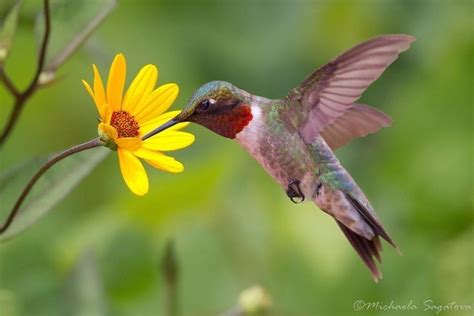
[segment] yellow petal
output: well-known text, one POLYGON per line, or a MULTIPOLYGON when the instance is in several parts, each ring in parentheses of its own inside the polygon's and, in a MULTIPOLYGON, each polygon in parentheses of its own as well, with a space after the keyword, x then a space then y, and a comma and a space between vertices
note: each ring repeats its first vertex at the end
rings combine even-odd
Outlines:
MULTIPOLYGON (((157 128, 171 119, 177 116, 181 111, 171 111, 163 114, 145 123, 142 123, 140 127, 141 134, 144 135, 157 128)), ((177 124, 174 126, 167 129, 168 130, 177 130, 182 128, 188 125, 190 123, 186 122, 185 123, 181 123, 177 124)))
POLYGON ((125 58, 123 54, 117 54, 112 63, 109 73, 107 84, 107 102, 113 111, 117 111, 121 110, 123 90, 125 82, 126 72, 126 62, 125 58))
POLYGON ((128 90, 123 101, 122 109, 127 111, 133 115, 140 110, 144 106, 144 102, 154 88, 158 77, 158 70, 156 66, 152 65, 147 65, 142 68, 133 81, 128 90))
POLYGON ((106 109, 104 108, 106 105, 105 103, 101 103, 97 101, 97 98, 89 84, 84 80, 82 80, 82 82, 87 91, 92 98, 96 106, 101 121, 104 121, 105 118, 104 117, 106 109))
POLYGON ((117 139, 118 135, 118 134, 115 128, 112 126, 108 124, 104 123, 100 123, 98 126, 98 132, 102 139, 102 135, 106 135, 109 139, 113 140, 117 139))
POLYGON ((148 191, 149 186, 148 179, 146 172, 142 164, 136 156, 130 152, 119 148, 118 152, 120 167, 123 178, 125 182, 131 191, 135 194, 141 196, 145 195, 148 191))
POLYGON ((167 160, 160 159, 156 160, 146 160, 147 163, 156 168, 165 171, 172 173, 179 173, 184 171, 184 167, 183 164, 176 160, 167 160))
POLYGON ((108 124, 110 124, 110 122, 112 114, 112 110, 108 104, 105 104, 104 107, 104 118, 103 116, 102 121, 108 124))
POLYGON ((166 171, 174 173, 178 173, 184 171, 184 166, 178 161, 171 157, 165 155, 159 152, 149 150, 142 147, 134 152, 135 155, 146 160, 149 164, 156 168, 166 171))
POLYGON ((134 137, 123 137, 121 138, 117 138, 115 141, 115 142, 119 148, 130 151, 134 151, 140 148, 142 142, 140 138, 134 137))
POLYGON ((191 123, 189 122, 182 122, 177 124, 172 127, 168 128, 167 131, 179 130, 184 128, 188 126, 191 123))
POLYGON ((150 120, 163 113, 172 105, 176 98, 179 92, 179 89, 177 85, 173 83, 171 83, 159 87, 152 92, 147 98, 144 102, 144 106, 135 115, 138 121, 145 123, 150 120))
POLYGON ((93 100, 95 104, 95 97, 93 92, 89 84, 84 80, 82 80, 82 82, 87 91, 93 100))
POLYGON ((192 134, 184 132, 178 131, 169 131, 167 130, 158 134, 154 137, 149 138, 143 142, 143 147, 151 150, 166 151, 176 150, 184 148, 190 145, 194 142, 195 138, 192 134))
POLYGON ((102 106, 107 103, 106 100, 105 94, 104 87, 99 71, 96 65, 93 65, 94 77, 94 92, 95 100, 98 110, 99 114, 100 114, 102 119, 104 119, 102 109, 103 111, 102 106))

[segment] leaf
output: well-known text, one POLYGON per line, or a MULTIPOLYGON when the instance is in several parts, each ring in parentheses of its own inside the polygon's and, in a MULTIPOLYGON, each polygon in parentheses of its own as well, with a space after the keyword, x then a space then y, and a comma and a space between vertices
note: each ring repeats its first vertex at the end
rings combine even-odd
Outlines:
POLYGON ((7 57, 10 50, 13 37, 15 33, 19 15, 21 4, 21 0, 17 0, 6 17, 1 27, 0 32, 0 65, 5 61, 7 57))
POLYGON ((63 301, 66 314, 67 315, 79 316, 106 315, 105 293, 103 281, 98 269, 96 257, 92 251, 86 251, 79 259, 73 268, 70 275, 65 284, 64 299, 63 301))
MULTIPOLYGON (((116 0, 78 0, 74 1, 66 0, 59 0, 52 3, 50 8, 51 28, 51 32, 47 50, 46 65, 43 71, 44 73, 53 72, 60 66, 75 52, 110 13, 116 4, 116 0)), ((44 34, 44 15, 41 11, 36 21, 36 32, 38 43, 41 43, 44 34)))
MULTIPOLYGON (((0 236, 0 242, 12 237, 26 229, 37 221, 49 211, 60 201, 70 193, 74 187, 78 185, 107 155, 110 151, 107 149, 100 147, 75 154, 66 158, 50 168, 38 181, 23 204, 10 227, 0 236)), ((0 198, 3 217, 6 216, 25 185, 29 179, 38 168, 40 160, 36 159, 20 167, 16 167, 1 174, 0 177, 0 198), (21 178, 21 183, 17 180, 21 178), (10 208, 6 208, 8 204, 10 208)), ((47 161, 44 158, 42 162, 47 161)))

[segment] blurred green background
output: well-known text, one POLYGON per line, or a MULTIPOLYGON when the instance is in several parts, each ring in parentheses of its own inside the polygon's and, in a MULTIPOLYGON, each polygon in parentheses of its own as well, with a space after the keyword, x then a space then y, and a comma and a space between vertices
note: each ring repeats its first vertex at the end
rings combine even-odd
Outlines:
MULTIPOLYGON (((165 302, 160 262, 167 240, 173 238, 179 267, 179 309, 181 315, 216 315, 235 305, 240 291, 254 284, 262 284, 273 298, 273 315, 352 315, 355 301, 418 305, 413 312, 365 310, 357 314, 386 315, 430 315, 436 311, 423 311, 426 299, 439 306, 453 302, 473 305, 472 109, 473 105, 473 1, 187 1, 122 1, 80 50, 57 72, 63 79, 39 91, 27 105, 21 119, 0 154, 0 171, 31 158, 63 149, 96 136, 96 110, 79 79, 92 80, 91 63, 97 63, 104 75, 115 53, 124 52, 128 62, 128 82, 144 63, 158 64, 160 72, 159 84, 176 81, 182 89, 173 109, 183 108, 194 90, 209 80, 225 80, 258 95, 274 98, 282 97, 309 73, 345 49, 380 33, 408 33, 418 39, 365 93, 360 102, 372 105, 393 116, 394 124, 375 135, 355 141, 335 153, 364 190, 405 256, 399 256, 387 246, 383 254, 383 280, 376 285, 331 218, 319 211, 312 203, 293 205, 278 185, 236 144, 194 125, 187 128, 197 136, 194 146, 172 154, 185 164, 185 172, 173 175, 149 168, 150 194, 141 198, 132 195, 122 181, 116 155, 110 155, 78 188, 33 227, 12 240, 0 244, 0 315, 162 315, 165 302)), ((16 37, 6 70, 21 88, 29 82, 35 66, 34 20, 42 2, 25 0, 16 37)), ((0 89, 0 125, 4 125, 12 100, 2 85, 0 89)), ((4 16, 12 1, 0 1, 0 16, 4 16)), ((440 315, 467 315, 473 312, 450 311, 440 315)), ((2 219, 8 206, 2 204, 2 219)))

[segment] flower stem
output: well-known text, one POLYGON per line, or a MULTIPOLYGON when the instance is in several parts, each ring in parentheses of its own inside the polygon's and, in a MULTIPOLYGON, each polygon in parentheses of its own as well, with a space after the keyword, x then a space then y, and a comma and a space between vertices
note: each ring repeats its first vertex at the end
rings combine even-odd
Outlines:
POLYGON ((9 227, 11 225, 21 206, 24 201, 36 183, 47 170, 55 164, 65 158, 69 156, 80 152, 89 149, 101 146, 104 144, 97 138, 92 140, 70 148, 53 156, 41 166, 38 170, 33 176, 24 188, 22 192, 16 201, 7 218, 4 223, 0 227, 0 235, 4 233, 9 227))
POLYGON ((3 66, 0 67, 0 82, 3 82, 9 92, 15 97, 15 101, 13 107, 6 124, 3 129, 0 135, 0 147, 2 146, 15 126, 27 100, 31 97, 39 86, 39 82, 40 76, 43 70, 46 58, 46 53, 51 31, 51 24, 49 0, 43 0, 44 12, 44 17, 45 29, 41 44, 40 51, 38 57, 36 72, 26 89, 21 92, 17 89, 11 80, 4 71, 3 66))
POLYGON ((168 240, 166 244, 165 252, 162 259, 161 267, 164 283, 166 316, 178 316, 178 287, 177 289, 179 275, 178 264, 174 246, 173 240, 168 240))

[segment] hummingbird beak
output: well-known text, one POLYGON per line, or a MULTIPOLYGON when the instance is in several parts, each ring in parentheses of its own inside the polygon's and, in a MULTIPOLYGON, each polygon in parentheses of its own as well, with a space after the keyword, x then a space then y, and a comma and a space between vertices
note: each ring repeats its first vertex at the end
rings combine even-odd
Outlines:
POLYGON ((160 126, 142 137, 142 140, 145 140, 167 129, 183 121, 178 115, 160 126))

